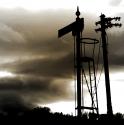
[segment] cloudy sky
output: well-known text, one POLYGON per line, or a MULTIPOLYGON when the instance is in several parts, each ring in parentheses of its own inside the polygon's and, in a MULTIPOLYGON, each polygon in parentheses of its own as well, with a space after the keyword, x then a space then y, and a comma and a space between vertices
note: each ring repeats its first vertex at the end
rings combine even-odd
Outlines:
MULTIPOLYGON (((73 60, 73 39, 70 33, 62 38, 58 38, 58 30, 67 25, 75 21, 75 12, 78 4, 80 8, 81 13, 81 17, 84 17, 85 22, 85 26, 84 30, 83 35, 89 37, 94 37, 99 39, 100 37, 99 33, 95 33, 94 29, 98 27, 95 26, 95 22, 99 20, 100 13, 104 13, 107 16, 120 16, 122 17, 121 21, 122 25, 124 21, 124 0, 106 0, 102 1, 96 0, 41 0, 0 0, 0 105, 4 105, 4 103, 14 104, 18 103, 26 105, 37 106, 43 105, 48 106, 54 111, 61 111, 65 113, 69 113, 74 112, 74 87, 73 60)), ((123 46, 124 44, 123 40, 124 34, 124 27, 119 28, 113 28, 113 30, 108 30, 109 44, 109 52, 110 74, 111 83, 112 99, 113 108, 114 112, 124 112, 124 102, 122 97, 121 97, 124 93, 123 91, 124 87, 124 58, 123 60, 124 52, 123 46)), ((102 75, 101 81, 99 84, 98 92, 99 100, 100 112, 106 112, 105 90, 104 75, 102 75)))

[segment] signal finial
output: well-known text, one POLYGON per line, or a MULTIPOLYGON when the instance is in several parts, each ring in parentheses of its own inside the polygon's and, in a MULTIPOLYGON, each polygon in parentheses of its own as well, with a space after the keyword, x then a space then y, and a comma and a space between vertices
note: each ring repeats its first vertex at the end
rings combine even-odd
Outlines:
POLYGON ((77 9, 76 16, 79 17, 80 15, 79 7, 77 5, 77 9))

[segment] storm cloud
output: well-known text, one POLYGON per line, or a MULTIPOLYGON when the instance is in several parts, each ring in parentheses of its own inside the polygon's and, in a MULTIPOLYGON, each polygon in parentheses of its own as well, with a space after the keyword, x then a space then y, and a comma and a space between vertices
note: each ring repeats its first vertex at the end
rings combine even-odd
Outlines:
MULTIPOLYGON (((12 96, 16 98, 15 95, 21 99, 28 102, 32 104, 47 103, 54 102, 52 101, 71 99, 73 98, 73 92, 70 86, 74 76, 73 71, 73 39, 70 33, 63 38, 58 39, 58 30, 63 27, 75 21, 75 15, 69 10, 51 10, 39 12, 30 12, 23 9, 11 9, 9 10, 0 10, 0 61, 1 59, 0 66, 0 70, 3 71, 3 70, 7 71, 12 72, 15 76, 11 78, 0 78, 0 98, 5 96, 6 98, 7 93, 12 96)), ((124 31, 120 34, 116 34, 116 37, 112 32, 109 40, 109 44, 110 64, 113 65, 124 65, 123 52, 123 37, 124 31)), ((87 37, 97 37, 99 40, 99 35, 95 33, 94 28, 95 30, 95 21, 99 20, 99 18, 95 16, 92 16, 84 14, 84 18, 86 18, 85 23, 86 24, 84 30, 83 35, 87 37), (91 17, 94 20, 90 20, 91 17)))
POLYGON ((60 80, 60 83, 59 80, 41 78, 37 77, 28 76, 19 76, 21 77, 8 78, 4 79, 0 79, 0 95, 4 96, 2 98, 6 97, 8 95, 6 94, 7 92, 9 96, 13 95, 18 96, 24 100, 31 103, 32 105, 35 104, 46 103, 55 101, 56 99, 59 100, 62 98, 65 99, 65 97, 69 98, 72 96, 69 97, 69 90, 71 89, 66 88, 68 83, 68 80, 60 80))

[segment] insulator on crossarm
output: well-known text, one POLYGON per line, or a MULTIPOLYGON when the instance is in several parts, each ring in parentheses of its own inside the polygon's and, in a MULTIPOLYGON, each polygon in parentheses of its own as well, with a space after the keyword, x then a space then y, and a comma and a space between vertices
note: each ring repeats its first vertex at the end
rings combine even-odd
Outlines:
POLYGON ((121 27, 122 25, 123 24, 114 23, 116 24, 111 24, 116 27, 121 27))
POLYGON ((106 20, 104 21, 110 21, 114 19, 110 17, 109 17, 104 19, 106 20))
POLYGON ((116 22, 118 20, 119 22, 121 18, 119 17, 116 17, 114 18, 116 22))

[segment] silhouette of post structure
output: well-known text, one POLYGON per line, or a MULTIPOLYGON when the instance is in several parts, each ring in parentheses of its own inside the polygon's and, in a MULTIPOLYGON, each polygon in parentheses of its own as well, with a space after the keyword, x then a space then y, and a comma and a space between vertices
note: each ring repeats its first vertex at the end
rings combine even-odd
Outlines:
POLYGON ((96 25, 100 24, 101 27, 97 29, 95 29, 96 32, 100 31, 101 33, 102 40, 103 54, 104 69, 105 77, 106 92, 107 104, 107 113, 109 116, 113 115, 113 111, 112 107, 111 96, 110 86, 109 71, 108 56, 107 44, 106 35, 107 35, 106 33, 106 29, 108 28, 112 28, 114 26, 118 27, 117 26, 121 27, 121 24, 115 23, 114 24, 110 22, 113 20, 117 21, 118 20, 119 22, 120 18, 121 17, 116 17, 112 18, 110 17, 106 18, 104 14, 101 14, 100 19, 100 21, 96 22, 96 25))
POLYGON ((77 79, 76 77, 77 81, 77 115, 80 119, 81 115, 81 47, 80 49, 81 39, 80 41, 81 37, 81 34, 84 28, 84 18, 80 18, 79 16, 80 16, 79 8, 77 6, 77 10, 76 15, 77 16, 76 21, 63 28, 58 31, 58 37, 61 37, 66 34, 70 32, 72 32, 72 35, 76 37, 76 73, 77 77, 76 75, 77 79))

